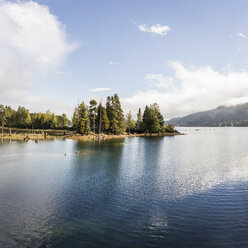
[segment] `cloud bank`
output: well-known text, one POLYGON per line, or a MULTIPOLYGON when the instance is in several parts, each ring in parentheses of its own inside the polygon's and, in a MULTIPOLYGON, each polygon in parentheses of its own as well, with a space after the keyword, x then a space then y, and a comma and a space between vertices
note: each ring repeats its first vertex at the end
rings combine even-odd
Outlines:
POLYGON ((9 104, 40 104, 45 101, 39 97, 32 96, 31 92, 32 86, 27 83, 32 75, 38 72, 42 72, 58 67, 70 52, 75 49, 76 45, 68 42, 65 28, 58 20, 55 16, 51 14, 48 7, 32 1, 21 2, 0 1, 0 76, 0 96, 1 102, 6 102, 9 104))
POLYGON ((223 73, 217 71, 210 67, 195 67, 187 68, 178 62, 170 61, 169 65, 175 73, 172 77, 168 77, 162 74, 148 74, 145 78, 147 82, 147 87, 144 91, 139 91, 131 97, 122 99, 125 109, 130 109, 135 113, 140 105, 144 110, 145 105, 156 102, 160 105, 161 110, 165 117, 165 119, 169 119, 173 117, 183 116, 195 112, 208 110, 216 107, 220 105, 230 105, 248 102, 248 71, 231 71, 223 73))

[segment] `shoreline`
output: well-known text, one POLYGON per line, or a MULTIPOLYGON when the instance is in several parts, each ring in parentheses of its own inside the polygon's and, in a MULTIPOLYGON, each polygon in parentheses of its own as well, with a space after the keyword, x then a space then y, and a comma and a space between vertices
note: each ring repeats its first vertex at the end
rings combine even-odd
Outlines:
POLYGON ((5 134, 2 137, 0 133, 0 140, 15 141, 23 141, 27 142, 30 140, 37 141, 35 142, 47 140, 64 139, 68 139, 80 141, 81 140, 87 141, 102 140, 106 140, 122 138, 141 137, 163 137, 168 136, 185 135, 182 133, 177 132, 179 133, 174 132, 176 133, 159 133, 147 134, 143 133, 139 134, 123 134, 119 135, 109 134, 101 134, 100 137, 97 133, 95 136, 91 134, 91 135, 70 134, 55 136, 57 135, 37 134, 30 133, 20 134, 14 134, 8 135, 10 134, 5 134))
POLYGON ((95 135, 95 137, 94 139, 94 135, 81 135, 77 134, 70 136, 66 137, 69 139, 76 140, 105 140, 123 138, 140 137, 163 137, 168 136, 185 135, 182 133, 177 132, 179 133, 173 132, 175 133, 159 133, 147 134, 143 133, 139 134, 123 134, 119 135, 109 134, 102 134, 101 133, 100 138, 98 134, 95 135))

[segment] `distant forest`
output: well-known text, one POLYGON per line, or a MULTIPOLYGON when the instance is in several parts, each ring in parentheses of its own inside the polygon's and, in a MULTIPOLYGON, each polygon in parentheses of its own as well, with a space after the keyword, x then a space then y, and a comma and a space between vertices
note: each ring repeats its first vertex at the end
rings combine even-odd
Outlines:
POLYGON ((172 124, 165 125, 164 119, 160 111, 160 109, 157 103, 155 103, 145 107, 144 111, 142 114, 140 107, 138 111, 136 120, 134 120, 130 110, 125 117, 121 105, 119 95, 115 94, 107 97, 105 106, 93 99, 87 105, 84 101, 76 107, 73 114, 72 121, 67 118, 66 114, 56 115, 48 110, 46 113, 30 113, 28 109, 20 106, 16 111, 9 106, 0 105, 0 122, 2 127, 15 128, 42 129, 71 129, 81 134, 102 133, 122 134, 125 133, 149 133, 170 132, 168 133, 176 132, 172 124))

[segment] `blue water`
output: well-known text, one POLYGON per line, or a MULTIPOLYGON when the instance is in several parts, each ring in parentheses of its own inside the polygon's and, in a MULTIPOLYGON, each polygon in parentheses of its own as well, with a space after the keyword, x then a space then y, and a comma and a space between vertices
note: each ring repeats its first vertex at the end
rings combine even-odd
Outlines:
POLYGON ((187 135, 171 137, 141 137, 111 140, 99 143, 67 140, 44 141, 37 144, 31 141, 27 143, 17 142, 0 142, 0 247, 142 247, 248 247, 248 154, 247 150, 248 128, 202 128, 198 131, 183 128, 187 135))

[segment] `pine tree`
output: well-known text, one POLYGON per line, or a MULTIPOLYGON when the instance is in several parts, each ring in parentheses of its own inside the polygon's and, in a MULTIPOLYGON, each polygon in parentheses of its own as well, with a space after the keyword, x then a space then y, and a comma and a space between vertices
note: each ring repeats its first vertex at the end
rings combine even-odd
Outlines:
POLYGON ((106 102, 106 109, 107 113, 110 123, 109 128, 109 132, 116 134, 124 133, 125 131, 125 120, 123 112, 119 98, 117 94, 113 95, 115 96, 108 96, 106 102))
POLYGON ((97 111, 96 124, 98 128, 97 129, 98 131, 101 130, 101 132, 105 132, 108 131, 109 127, 110 120, 109 122, 108 116, 106 110, 106 108, 101 105, 101 102, 98 106, 97 111))
POLYGON ((29 111, 29 110, 24 107, 19 107, 16 113, 16 121, 17 127, 24 128, 30 127, 31 123, 31 117, 29 111))
POLYGON ((74 110, 73 116, 72 119, 73 128, 78 131, 79 123, 79 106, 77 106, 74 110))
POLYGON ((50 129, 54 129, 57 128, 57 118, 55 114, 53 114, 55 113, 51 114, 49 123, 49 127, 50 129))
POLYGON ((161 114, 158 106, 157 103, 155 103, 149 106, 146 106, 143 116, 143 128, 144 132, 155 133, 160 132, 163 130, 164 124, 164 120, 162 114, 161 114))
POLYGON ((143 119, 141 111, 141 108, 139 108, 137 115, 136 127, 136 131, 139 133, 143 132, 142 131, 142 125, 143 119))
POLYGON ((89 110, 90 126, 91 130, 95 133, 96 123, 97 105, 97 103, 93 98, 90 102, 89 110))
POLYGON ((64 112, 61 116, 61 127, 64 128, 68 128, 68 119, 65 113, 64 112))
POLYGON ((6 116, 5 107, 2 105, 0 105, 0 123, 2 127, 2 137, 3 135, 3 130, 6 120, 6 116))
POLYGON ((132 120, 133 122, 132 118, 132 114, 131 111, 129 111, 126 118, 126 127, 129 134, 130 134, 130 133, 132 126, 132 120))
POLYGON ((119 97, 116 93, 113 97, 113 101, 114 109, 116 114, 117 124, 117 128, 116 128, 114 133, 118 134, 123 133, 126 131, 125 120, 123 111, 121 107, 121 103, 120 102, 119 97))
POLYGON ((87 107, 83 101, 75 110, 73 116, 73 127, 81 134, 88 134, 90 130, 90 123, 88 111, 87 107))
POLYGON ((106 110, 109 121, 109 130, 107 130, 111 133, 116 133, 117 129, 117 113, 114 107, 114 100, 113 96, 108 96, 106 102, 106 110))
POLYGON ((162 114, 161 115, 159 107, 157 103, 153 103, 155 104, 150 105, 151 115, 151 125, 150 129, 151 128, 150 132, 157 133, 157 132, 161 132, 164 125, 164 120, 162 114))
POLYGON ((151 116, 150 112, 150 108, 146 105, 143 115, 143 123, 142 128, 145 133, 148 132, 150 132, 150 125, 151 119, 150 121, 151 116))

